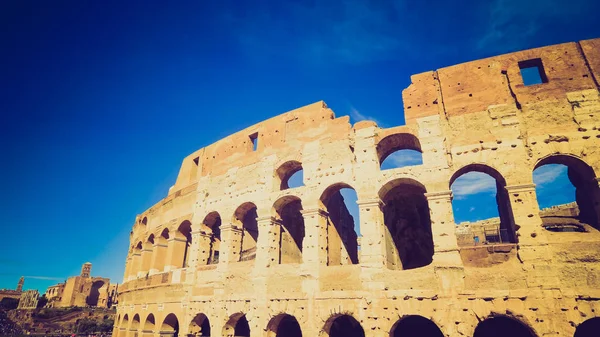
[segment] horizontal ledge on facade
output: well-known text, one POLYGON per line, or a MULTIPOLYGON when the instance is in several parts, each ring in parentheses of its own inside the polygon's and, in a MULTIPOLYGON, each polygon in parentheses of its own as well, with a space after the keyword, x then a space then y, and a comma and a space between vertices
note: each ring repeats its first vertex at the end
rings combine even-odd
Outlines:
POLYGON ((324 217, 328 217, 329 215, 330 214, 326 211, 320 208, 315 208, 313 209, 308 209, 302 210, 300 211, 303 216, 311 216, 318 215, 324 217))
POLYGON ((358 207, 376 207, 374 206, 382 207, 384 206, 384 202, 379 198, 371 198, 367 199, 360 199, 355 202, 360 206, 358 207))
POLYGON ((425 193, 425 197, 430 201, 441 200, 447 199, 451 199, 453 198, 453 194, 451 190, 447 190, 445 191, 441 191, 425 193))
POLYGON ((535 191, 536 185, 532 183, 530 184, 525 184, 515 185, 505 186, 506 191, 510 193, 515 193, 528 192, 535 191))
POLYGON ((226 231, 236 231, 241 232, 242 230, 241 228, 235 225, 231 224, 224 224, 226 225, 221 225, 221 232, 226 231))
POLYGON ((156 247, 163 247, 165 248, 169 246, 167 244, 155 243, 154 245, 153 243, 153 248, 156 247))
POLYGON ((168 242, 176 241, 181 242, 187 242, 187 240, 188 239, 184 238, 173 237, 168 239, 168 242))

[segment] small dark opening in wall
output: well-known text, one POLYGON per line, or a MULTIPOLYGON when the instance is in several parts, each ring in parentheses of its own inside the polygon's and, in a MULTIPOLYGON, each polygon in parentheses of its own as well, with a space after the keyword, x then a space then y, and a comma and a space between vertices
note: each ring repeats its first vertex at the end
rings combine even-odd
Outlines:
POLYGON ((258 133, 255 133, 249 136, 249 137, 252 143, 252 151, 256 151, 258 146, 258 133))
POLYGON ((527 86, 545 83, 547 83, 548 79, 545 73, 542 61, 539 57, 535 59, 532 59, 518 62, 520 70, 524 85, 527 86))
POLYGON ((197 157, 193 159, 193 161, 197 167, 199 164, 199 157, 197 157))

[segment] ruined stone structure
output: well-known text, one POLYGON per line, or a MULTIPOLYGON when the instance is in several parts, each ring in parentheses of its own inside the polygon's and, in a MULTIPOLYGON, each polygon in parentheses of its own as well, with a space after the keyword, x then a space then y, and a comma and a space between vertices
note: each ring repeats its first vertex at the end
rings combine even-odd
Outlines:
POLYGON ((86 262, 82 267, 80 275, 68 278, 65 282, 49 287, 46 291, 46 296, 48 299, 47 307, 60 307, 81 306, 102 307, 109 308, 117 302, 118 288, 118 284, 111 284, 109 278, 95 277, 91 276, 92 263, 86 262))
POLYGON ((34 309, 36 308, 38 304, 39 294, 38 290, 28 290, 23 292, 22 291, 19 303, 17 308, 20 309, 34 309))
POLYGON ((335 337, 374 336, 592 336, 600 324, 600 95, 600 39, 533 49, 462 64, 412 76, 412 84, 403 91, 406 125, 383 129, 370 120, 351 124, 348 117, 338 117, 321 101, 260 122, 185 157, 176 181, 165 198, 137 217, 130 235, 130 247, 113 336, 324 336, 335 337), (472 170, 487 173, 496 179, 500 227, 506 231, 508 243, 498 249, 464 250, 457 245, 450 187, 456 178, 472 170), (579 219, 586 224, 584 232, 553 232, 543 228, 531 171, 550 162, 568 165, 570 179, 576 188, 579 219), (381 171, 380 164, 392 151, 409 148, 421 152, 424 164, 381 171), (360 239, 349 224, 352 217, 342 203, 341 188, 353 188, 358 195, 360 239), (288 188, 288 177, 302 168, 304 187, 288 188), (533 68, 542 83, 529 85, 521 75, 533 68))
POLYGON ((18 284, 16 289, 0 289, 0 301, 2 301, 2 299, 7 298, 20 299, 24 282, 24 277, 22 276, 19 280, 18 284))

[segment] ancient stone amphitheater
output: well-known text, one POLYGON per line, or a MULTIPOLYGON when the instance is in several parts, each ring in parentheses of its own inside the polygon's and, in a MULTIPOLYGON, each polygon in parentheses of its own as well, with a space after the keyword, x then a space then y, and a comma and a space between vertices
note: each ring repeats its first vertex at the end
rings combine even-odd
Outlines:
POLYGON ((367 336, 598 336, 600 332, 600 94, 600 38, 523 51, 461 64, 412 76, 412 84, 402 92, 406 125, 383 129, 370 120, 351 124, 348 117, 336 117, 323 101, 311 104, 258 123, 184 157, 176 182, 165 198, 137 217, 131 233, 124 283, 120 290, 114 336, 319 336, 342 337, 367 336), (501 243, 466 247, 457 244, 450 186, 456 178, 470 171, 484 172, 495 178, 502 235, 501 243), (568 165, 570 182, 575 186, 581 226, 575 231, 545 228, 540 216, 532 170, 553 162, 568 165), (421 151, 423 164, 382 171, 380 164, 388 155, 403 148, 421 151), (353 228, 353 219, 343 201, 340 188, 354 188, 358 198, 360 236, 353 228), (302 169, 304 186, 289 189, 288 178, 302 169), (534 69, 538 83, 530 84, 523 74, 534 69))

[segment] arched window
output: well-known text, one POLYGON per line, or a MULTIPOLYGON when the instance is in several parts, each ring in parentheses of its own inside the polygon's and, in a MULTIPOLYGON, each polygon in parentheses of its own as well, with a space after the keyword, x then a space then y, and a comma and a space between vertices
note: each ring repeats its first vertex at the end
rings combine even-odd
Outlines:
POLYGON ((221 240, 221 218, 218 212, 212 212, 207 215, 203 221, 203 223, 210 232, 210 245, 206 252, 208 253, 207 260, 207 264, 217 264, 219 260, 219 256, 221 240))
POLYGON ((299 198, 291 196, 286 196, 275 202, 274 207, 278 219, 281 223, 281 227, 279 239, 279 259, 278 263, 302 263, 302 247, 305 234, 304 219, 301 213, 302 208, 302 204, 299 198))
POLYGON ((256 248, 258 236, 257 211, 256 205, 250 202, 248 202, 239 206, 235 212, 233 221, 238 227, 243 228, 240 248, 240 261, 254 260, 256 256, 256 248))
POLYGON ((188 334, 199 337, 210 336, 210 324, 209 320, 207 316, 201 313, 198 313, 191 322, 189 329, 188 334))
POLYGON ((139 329, 140 325, 140 318, 139 314, 135 314, 132 320, 131 325, 129 330, 131 331, 130 335, 136 335, 139 329))
POLYGON ((515 337, 536 337, 532 329, 521 322, 515 319, 505 316, 494 316, 479 322, 475 329, 473 337, 504 337, 508 336, 515 337))
POLYGON ((600 330, 600 317, 595 317, 589 319, 578 325, 574 334, 574 337, 597 337, 600 330))
POLYGON ((360 232, 360 224, 358 214, 358 207, 356 203, 357 197, 356 191, 350 186, 344 183, 339 183, 330 186, 324 191, 320 198, 322 206, 328 212, 327 231, 327 241, 328 265, 335 265, 358 264, 359 260, 358 251, 359 251, 358 236, 360 232))
POLYGON ((271 319, 267 327, 267 337, 302 337, 302 334, 300 326, 298 322, 294 316, 286 314, 279 314, 271 319))
POLYGON ((429 208, 428 202, 425 196, 426 190, 424 186, 418 182, 411 179, 396 179, 384 185, 379 192, 379 196, 383 203, 384 222, 386 226, 386 242, 388 261, 388 266, 393 269, 411 269, 425 266, 431 263, 434 251, 429 208))
POLYGON ((457 227, 457 238, 459 246, 469 246, 483 244, 508 243, 515 243, 516 239, 514 222, 505 180, 499 172, 488 166, 480 164, 473 164, 463 167, 455 172, 450 181, 450 186, 454 197, 452 202, 454 217, 457 227))
POLYGON ((595 177, 595 172, 591 167, 576 157, 558 154, 546 157, 537 164, 533 172, 533 180, 536 185, 536 193, 540 210, 540 214, 545 228, 551 231, 586 231, 583 223, 600 229, 598 225, 600 217, 600 192, 595 177))
POLYGON ((142 330, 144 334, 149 334, 154 333, 155 327, 155 318, 153 314, 149 314, 146 319, 143 326, 142 330))
POLYGON ((246 337, 250 337, 250 329, 248 321, 244 313, 236 313, 229 318, 223 329, 222 335, 225 336, 246 337))
POLYGON ((292 160, 287 162, 283 164, 276 170, 276 174, 279 179, 280 185, 280 190, 284 190, 290 188, 294 188, 304 186, 303 177, 303 170, 302 165, 300 162, 292 160))
POLYGON ((344 314, 342 315, 337 315, 330 317, 326 322, 323 331, 327 337, 365 337, 365 333, 360 323, 353 317, 350 315, 344 314))
POLYGON ((427 337, 444 337, 444 335, 436 324, 427 318, 417 315, 409 315, 402 318, 395 323, 390 332, 389 337, 418 337, 422 336, 427 337))
POLYGON ((420 143, 417 137, 411 134, 405 133, 398 133, 396 134, 388 135, 377 143, 377 152, 381 170, 383 170, 423 164, 422 152, 420 143))
POLYGON ((180 235, 185 239, 185 243, 182 242, 183 255, 182 260, 177 267, 181 267, 185 268, 189 266, 189 258, 192 241, 192 237, 191 232, 192 231, 190 222, 186 220, 181 223, 177 230, 180 235))
POLYGON ((161 333, 163 332, 167 332, 173 337, 178 337, 179 331, 179 323, 177 318, 175 314, 171 313, 166 316, 162 324, 160 329, 161 333))

